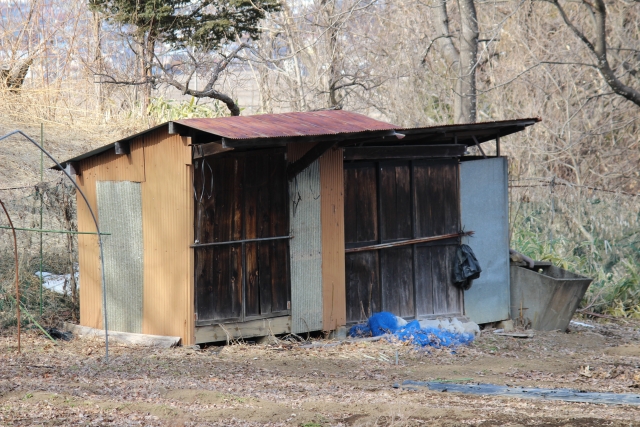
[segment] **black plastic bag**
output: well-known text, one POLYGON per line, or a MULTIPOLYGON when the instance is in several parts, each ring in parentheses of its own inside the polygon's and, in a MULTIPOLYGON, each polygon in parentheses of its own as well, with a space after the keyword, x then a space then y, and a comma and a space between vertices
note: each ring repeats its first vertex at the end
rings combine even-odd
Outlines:
POLYGON ((456 255, 456 260, 454 268, 454 284, 464 290, 471 289, 472 281, 480 277, 480 274, 482 270, 479 263, 472 250, 468 245, 462 244, 457 248, 456 255))

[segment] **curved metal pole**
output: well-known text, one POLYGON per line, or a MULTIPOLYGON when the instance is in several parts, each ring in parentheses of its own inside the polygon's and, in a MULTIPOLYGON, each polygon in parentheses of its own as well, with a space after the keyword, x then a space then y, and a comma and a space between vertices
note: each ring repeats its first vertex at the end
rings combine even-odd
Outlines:
POLYGON ((20 304, 19 281, 19 273, 18 250, 17 243, 16 232, 9 214, 2 200, 0 200, 0 204, 2 207, 9 222, 13 235, 14 250, 15 266, 15 275, 16 297, 17 330, 18 338, 17 342, 18 344, 18 353, 21 353, 21 321, 20 304))
POLYGON ((48 152, 37 142, 20 130, 17 130, 0 137, 0 141, 14 135, 19 134, 23 136, 54 162, 58 167, 70 180, 81 195, 89 210, 96 228, 98 239, 100 253, 101 269, 102 290, 103 296, 103 306, 105 338, 105 362, 108 362, 109 353, 108 350, 109 345, 108 334, 106 295, 106 291, 104 261, 102 237, 96 217, 85 195, 75 181, 52 155, 48 152))

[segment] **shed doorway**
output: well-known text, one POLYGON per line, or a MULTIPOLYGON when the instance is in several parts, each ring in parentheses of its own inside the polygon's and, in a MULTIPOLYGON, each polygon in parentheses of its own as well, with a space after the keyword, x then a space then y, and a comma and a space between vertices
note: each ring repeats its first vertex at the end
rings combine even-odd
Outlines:
POLYGON ((290 314, 289 219, 285 151, 281 149, 238 152, 230 152, 194 159, 194 181, 195 213, 194 225, 195 299, 196 327, 226 322, 241 322, 290 314))
MULTIPOLYGON (((458 161, 453 159, 434 160, 360 162, 344 163, 345 191, 345 250, 379 244, 460 232, 460 219, 458 161)), ((375 312, 388 311, 405 318, 426 318, 437 315, 463 315, 463 292, 453 284, 453 265, 458 238, 346 254, 346 290, 347 324, 363 321, 375 312)))

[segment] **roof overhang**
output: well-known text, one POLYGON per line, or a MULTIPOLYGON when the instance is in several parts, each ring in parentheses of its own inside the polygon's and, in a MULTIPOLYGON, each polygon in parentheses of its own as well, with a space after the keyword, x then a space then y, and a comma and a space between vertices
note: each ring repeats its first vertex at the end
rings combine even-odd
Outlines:
POLYGON ((240 117, 230 117, 211 119, 185 119, 172 122, 167 122, 74 157, 61 163, 63 167, 122 146, 134 139, 167 126, 169 134, 178 134, 191 137, 194 145, 216 142, 227 148, 238 150, 277 147, 295 143, 323 142, 328 144, 332 142, 341 147, 383 146, 387 147, 419 145, 460 145, 471 146, 519 132, 542 120, 538 118, 529 118, 498 121, 410 128, 405 128, 372 119, 362 115, 345 111, 324 111, 320 112, 276 114, 240 117))

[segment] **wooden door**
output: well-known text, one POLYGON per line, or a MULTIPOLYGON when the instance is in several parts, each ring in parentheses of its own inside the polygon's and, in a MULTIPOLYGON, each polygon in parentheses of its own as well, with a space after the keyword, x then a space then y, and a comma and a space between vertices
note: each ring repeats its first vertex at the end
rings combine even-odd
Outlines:
MULTIPOLYGON (((345 249, 349 249, 384 243, 399 242, 415 238, 435 236, 460 232, 458 165, 456 160, 356 162, 345 164, 345 249)), ((361 321, 377 311, 388 311, 406 318, 417 318, 446 314, 459 315, 463 313, 462 292, 452 284, 453 262, 456 246, 459 242, 458 238, 447 240, 346 254, 347 323, 361 321)))
POLYGON ((195 220, 195 289, 196 325, 200 326, 228 321, 242 321, 289 314, 290 310, 288 191, 286 181, 286 162, 283 150, 262 150, 257 152, 229 153, 194 160, 194 195, 196 199, 195 220))

